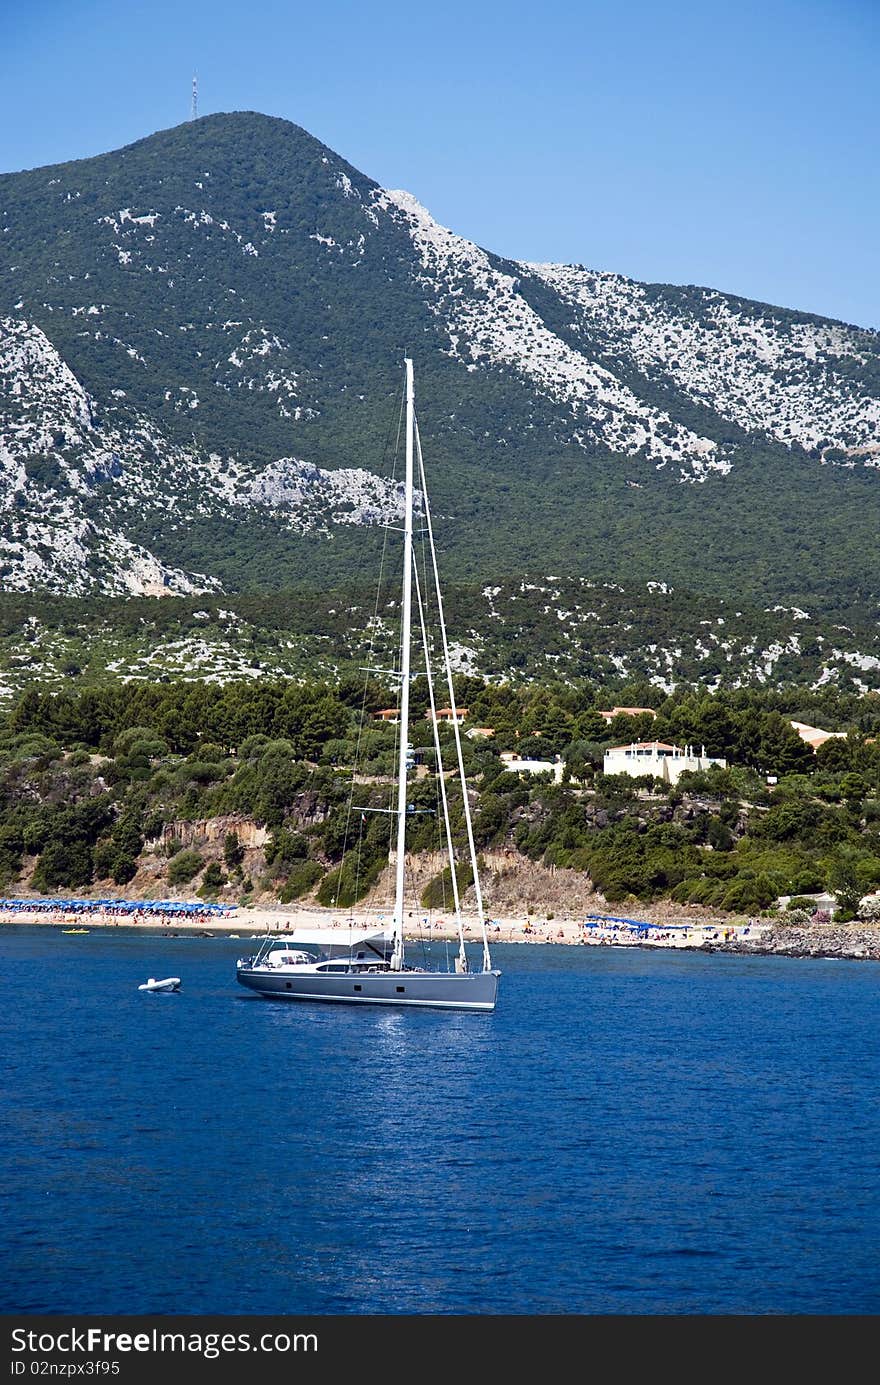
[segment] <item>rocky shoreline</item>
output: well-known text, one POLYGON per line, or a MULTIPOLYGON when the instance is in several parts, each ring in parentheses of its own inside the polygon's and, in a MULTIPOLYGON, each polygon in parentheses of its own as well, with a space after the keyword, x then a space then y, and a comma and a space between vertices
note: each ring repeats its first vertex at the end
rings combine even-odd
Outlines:
POLYGON ((873 922, 855 922, 847 924, 791 924, 773 921, 767 930, 754 939, 738 938, 734 941, 721 941, 708 943, 700 950, 741 954, 774 955, 849 960, 880 960, 880 924, 873 922))

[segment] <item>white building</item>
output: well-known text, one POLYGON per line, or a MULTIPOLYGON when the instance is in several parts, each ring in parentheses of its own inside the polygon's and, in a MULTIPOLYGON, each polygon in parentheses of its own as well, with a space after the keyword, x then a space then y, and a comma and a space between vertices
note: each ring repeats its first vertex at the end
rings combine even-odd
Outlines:
POLYGON ((725 769, 727 765, 726 759, 707 757, 703 746, 698 755, 691 746, 683 748, 655 741, 651 742, 636 742, 629 745, 608 748, 604 755, 603 770, 606 775, 625 774, 634 777, 654 776, 673 785, 684 771, 706 770, 714 765, 725 769))
MULTIPOLYGON (((438 723, 452 724, 456 723, 461 724, 468 718, 468 708, 457 708, 454 713, 453 708, 445 707, 436 709, 433 719, 438 723)), ((432 720, 432 713, 429 708, 425 713, 425 719, 432 720)))
POLYGON ((515 752, 501 752, 500 758, 506 771, 513 773, 536 775, 546 773, 551 773, 556 783, 561 783, 565 763, 559 757, 554 761, 549 761, 533 759, 522 759, 516 756, 515 752))
POLYGON ((790 724, 815 753, 827 740, 835 738, 846 738, 846 732, 832 732, 806 724, 796 720, 791 720, 790 724))
POLYGON ((654 709, 643 707, 624 707, 616 706, 609 710, 599 710, 599 715, 608 722, 620 715, 637 716, 645 714, 649 714, 652 718, 656 718, 657 713, 654 709))

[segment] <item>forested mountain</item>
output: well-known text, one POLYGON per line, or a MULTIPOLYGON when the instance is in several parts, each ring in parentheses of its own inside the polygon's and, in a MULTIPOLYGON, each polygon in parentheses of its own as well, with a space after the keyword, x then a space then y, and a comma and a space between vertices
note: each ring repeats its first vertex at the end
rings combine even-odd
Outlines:
MULTIPOLYGON (((844 651, 842 665, 873 686, 877 660, 870 642, 880 584, 876 541, 880 476, 880 338, 877 333, 699 288, 647 285, 580 267, 506 262, 438 225, 408 193, 385 191, 299 127, 253 113, 207 116, 101 157, 0 177, 0 587, 89 598, 103 594, 321 592, 367 574, 400 501, 390 468, 405 351, 415 358, 419 413, 446 573, 475 590, 553 590, 568 582, 621 583, 638 605, 635 625, 663 606, 657 673, 665 678, 676 641, 693 647, 693 603, 705 602, 707 623, 723 609, 798 608, 811 618, 810 635, 844 651), (670 586, 692 613, 667 633, 670 586)), ((546 601, 546 632, 571 603, 546 601)), ((821 657, 804 676, 823 677, 821 657)))

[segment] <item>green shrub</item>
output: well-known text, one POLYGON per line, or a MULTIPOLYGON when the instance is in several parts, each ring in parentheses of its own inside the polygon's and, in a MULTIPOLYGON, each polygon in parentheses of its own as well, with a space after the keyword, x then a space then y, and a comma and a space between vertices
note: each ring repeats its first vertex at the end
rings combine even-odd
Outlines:
POLYGON ((303 835, 278 826, 273 832, 266 845, 264 854, 267 865, 274 865, 276 874, 280 874, 293 865, 307 859, 309 849, 308 842, 303 835))
POLYGON ((116 854, 116 849, 110 840, 98 842, 93 852, 93 864, 94 876, 98 879, 105 879, 110 878, 113 864, 116 854))
POLYGON ((174 886, 190 882, 201 870, 204 860, 196 850, 182 850, 170 860, 167 869, 167 878, 170 885, 174 886))
POLYGON ((729 884, 720 906, 728 912, 756 913, 774 901, 776 892, 764 876, 753 878, 742 875, 729 884))
MULTIPOLYGON (((442 909, 447 910, 453 907, 452 877, 451 868, 447 866, 430 880, 421 895, 420 902, 425 909, 442 909)), ((473 872, 469 863, 459 862, 456 866, 456 880, 460 899, 473 882, 473 872)))
POLYGON ((208 785, 216 782, 226 777, 228 772, 228 764, 212 761, 188 761, 177 767, 176 776, 181 785, 189 783, 203 785, 208 785))
POLYGON ((121 885, 129 882, 135 876, 138 867, 136 858, 119 851, 114 857, 111 866, 110 873, 114 883, 121 885))
POLYGON ((343 863, 324 877, 319 888, 317 898, 325 906, 349 907, 364 897, 378 878, 385 863, 383 859, 378 859, 369 866, 358 870, 355 861, 348 856, 343 863))
POLYGON ((32 877, 32 883, 37 889, 51 891, 59 889, 87 885, 91 883, 93 872, 92 849, 80 839, 69 842, 61 841, 49 843, 41 855, 32 877))
POLYGON ((305 860, 292 870, 279 894, 279 900, 283 903, 288 903, 303 896, 321 879, 323 872, 321 865, 315 860, 305 860))
POLYGON ((205 869, 198 893, 201 898, 207 898, 217 893, 226 882, 226 876, 217 862, 211 862, 205 869))
POLYGON ((799 908, 792 909, 790 904, 782 919, 784 923, 795 925, 801 925, 809 923, 812 916, 812 911, 810 910, 799 908))
POLYGON ((233 831, 226 834, 224 840, 224 859, 228 868, 233 869, 239 867, 244 860, 245 850, 241 844, 237 833, 233 831))

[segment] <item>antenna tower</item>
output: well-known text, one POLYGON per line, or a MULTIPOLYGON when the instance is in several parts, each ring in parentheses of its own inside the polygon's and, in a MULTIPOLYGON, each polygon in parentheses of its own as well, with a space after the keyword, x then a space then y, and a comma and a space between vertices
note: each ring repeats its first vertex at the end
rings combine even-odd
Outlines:
POLYGON ((197 82, 197 78, 194 74, 192 81, 191 112, 191 120, 195 120, 197 117, 198 91, 197 82))

